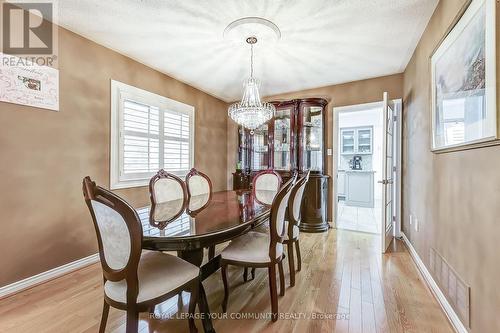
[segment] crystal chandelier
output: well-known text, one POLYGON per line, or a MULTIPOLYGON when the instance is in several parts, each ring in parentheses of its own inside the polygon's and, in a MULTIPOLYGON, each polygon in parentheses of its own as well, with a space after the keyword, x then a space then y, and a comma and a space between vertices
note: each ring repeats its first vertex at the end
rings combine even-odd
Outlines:
POLYGON ((244 90, 241 102, 233 103, 228 109, 228 115, 238 124, 250 130, 251 130, 252 135, 254 130, 271 119, 274 115, 275 111, 275 107, 271 103, 261 102, 259 92, 259 81, 253 77, 253 46, 257 41, 257 37, 249 37, 245 40, 251 47, 251 64, 250 78, 244 82, 244 90))

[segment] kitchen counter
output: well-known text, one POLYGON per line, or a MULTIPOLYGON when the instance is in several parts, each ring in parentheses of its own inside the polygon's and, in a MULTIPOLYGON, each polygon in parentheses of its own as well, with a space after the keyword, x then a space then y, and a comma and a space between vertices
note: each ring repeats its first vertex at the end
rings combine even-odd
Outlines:
POLYGON ((355 173, 374 173, 377 171, 369 170, 338 170, 338 172, 355 173))

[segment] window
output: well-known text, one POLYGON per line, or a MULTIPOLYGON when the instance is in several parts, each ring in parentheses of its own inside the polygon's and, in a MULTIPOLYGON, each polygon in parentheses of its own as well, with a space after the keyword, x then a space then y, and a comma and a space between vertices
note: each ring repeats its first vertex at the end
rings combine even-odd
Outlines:
POLYGON ((179 176, 185 176, 194 164, 194 108, 190 106, 147 91, 112 80, 111 85, 111 93, 112 97, 111 110, 112 123, 111 130, 111 146, 110 185, 111 189, 134 187, 147 185, 151 177, 160 169, 164 169, 179 176))

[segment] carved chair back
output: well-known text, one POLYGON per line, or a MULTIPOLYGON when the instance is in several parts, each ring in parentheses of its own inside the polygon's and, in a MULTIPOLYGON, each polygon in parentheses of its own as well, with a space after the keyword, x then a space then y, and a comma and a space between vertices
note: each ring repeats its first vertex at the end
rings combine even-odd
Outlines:
POLYGON ((152 177, 149 183, 149 189, 151 202, 153 205, 169 201, 178 200, 185 200, 187 196, 186 188, 184 182, 180 178, 173 174, 169 173, 161 168, 156 175, 152 177))
POLYGON ((272 261, 276 260, 277 246, 278 243, 283 243, 287 231, 284 226, 285 224, 285 216, 292 187, 296 177, 293 177, 285 183, 280 189, 274 199, 272 205, 270 215, 270 243, 269 254, 272 261))
POLYGON ((137 271, 142 249, 141 247, 143 235, 141 221, 135 209, 122 199, 113 193, 97 185, 88 176, 83 179, 83 194, 93 220, 98 242, 100 260, 102 265, 104 280, 117 281, 126 280, 127 286, 127 303, 132 304, 136 303, 138 292, 138 282, 137 271))
POLYGON ((253 191, 278 191, 282 184, 282 179, 280 175, 276 171, 272 170, 265 170, 258 173, 254 176, 252 184, 253 186, 253 191))
POLYGON ((289 227, 292 231, 294 225, 299 226, 301 221, 300 217, 300 213, 303 196, 307 182, 308 182, 310 174, 309 170, 305 175, 298 180, 292 188, 288 206, 289 227))
POLYGON ((210 178, 205 174, 199 171, 194 168, 193 167, 186 176, 186 180, 185 180, 187 188, 187 192, 189 197, 194 196, 208 194, 212 194, 212 184, 210 178))

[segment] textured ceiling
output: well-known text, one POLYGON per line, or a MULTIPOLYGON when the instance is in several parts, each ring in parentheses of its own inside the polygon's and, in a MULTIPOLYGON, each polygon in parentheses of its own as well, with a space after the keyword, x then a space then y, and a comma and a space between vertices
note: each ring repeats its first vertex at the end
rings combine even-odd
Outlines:
POLYGON ((64 27, 226 101, 233 101, 241 98, 243 79, 249 75, 249 50, 246 44, 230 42, 223 39, 223 30, 231 21, 248 16, 259 16, 272 21, 280 28, 282 36, 279 42, 271 45, 257 44, 255 50, 255 76, 262 81, 261 96, 269 95, 347 82, 402 72, 405 68, 436 5, 439 0, 304 0, 298 1, 226 0, 65 0, 59 2, 59 24, 64 27))

